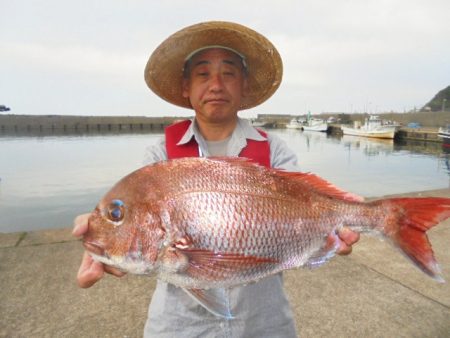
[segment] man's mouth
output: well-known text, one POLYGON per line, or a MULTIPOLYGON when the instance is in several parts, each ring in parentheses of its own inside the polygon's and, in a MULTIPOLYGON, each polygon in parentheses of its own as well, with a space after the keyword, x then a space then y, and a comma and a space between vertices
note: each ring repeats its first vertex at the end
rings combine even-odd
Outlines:
POLYGON ((227 103, 228 101, 228 100, 221 98, 210 98, 212 99, 207 99, 206 98, 205 103, 214 104, 220 104, 227 103))

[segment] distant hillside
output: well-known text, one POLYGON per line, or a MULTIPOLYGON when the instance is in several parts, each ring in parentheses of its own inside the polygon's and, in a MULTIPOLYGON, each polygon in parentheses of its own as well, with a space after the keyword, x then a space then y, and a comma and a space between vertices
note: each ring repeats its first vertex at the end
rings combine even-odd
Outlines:
POLYGON ((428 110, 435 111, 442 111, 443 107, 446 111, 450 111, 450 86, 448 86, 448 87, 438 92, 431 101, 430 101, 420 110, 424 111, 428 110), (444 99, 446 100, 445 103, 445 108, 444 105, 444 99))

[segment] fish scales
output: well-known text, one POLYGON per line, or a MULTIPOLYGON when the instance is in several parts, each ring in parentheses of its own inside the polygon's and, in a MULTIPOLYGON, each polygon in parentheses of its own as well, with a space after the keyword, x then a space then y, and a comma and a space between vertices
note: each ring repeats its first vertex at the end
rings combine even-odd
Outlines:
MULTIPOLYGON (((324 235, 312 227, 300 226, 300 220, 305 219, 308 215, 302 215, 302 210, 298 208, 298 202, 293 196, 288 198, 278 192, 287 190, 270 177, 260 175, 255 180, 255 171, 250 171, 237 175, 223 175, 231 179, 222 179, 221 184, 216 185, 214 180, 205 179, 206 175, 199 175, 192 178, 190 187, 183 191, 178 191, 176 199, 171 198, 173 205, 169 212, 172 225, 179 229, 185 229, 185 234, 190 234, 195 246, 199 248, 212 250, 218 252, 228 252, 270 257, 285 263, 287 257, 293 262, 292 253, 297 251, 302 257, 302 250, 309 248, 307 242, 313 242, 313 234, 321 241, 324 235), (242 181, 248 181, 252 183, 243 186, 247 189, 242 189, 242 181), (233 230, 239 231, 239 237, 233 236, 233 230), (295 240, 300 236, 304 237, 304 241, 295 240), (252 185, 256 185, 256 189, 249 189, 252 185), (265 182, 259 185, 253 182, 265 182), (225 206, 217 210, 217 206, 225 206)), ((256 174, 264 173, 268 174, 259 170, 256 174)), ((288 266, 292 263, 287 263, 282 266, 288 266)))

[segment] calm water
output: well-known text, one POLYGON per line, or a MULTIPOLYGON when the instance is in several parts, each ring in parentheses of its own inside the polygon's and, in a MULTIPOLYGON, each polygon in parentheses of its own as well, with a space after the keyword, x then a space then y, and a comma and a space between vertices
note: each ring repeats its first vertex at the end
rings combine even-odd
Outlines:
MULTIPOLYGON (((63 136, 51 137, 0 137, 0 232, 8 232, 37 229, 55 228, 69 226, 76 215, 91 211, 101 197, 118 179, 142 165, 146 146, 154 143, 161 135, 155 134, 135 135, 63 136)), ((344 189, 368 197, 449 187, 449 167, 450 155, 443 152, 440 144, 419 142, 401 145, 395 144, 391 141, 380 141, 348 136, 337 138, 330 137, 323 133, 309 132, 301 132, 293 130, 276 130, 271 132, 283 138, 298 155, 302 171, 314 172, 344 189)))

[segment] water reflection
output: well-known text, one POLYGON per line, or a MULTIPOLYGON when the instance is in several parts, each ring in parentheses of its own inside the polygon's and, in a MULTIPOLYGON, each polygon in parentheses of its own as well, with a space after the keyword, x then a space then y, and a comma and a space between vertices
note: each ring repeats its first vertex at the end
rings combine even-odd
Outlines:
MULTIPOLYGON (((322 134, 318 132, 304 131, 302 134, 304 138, 308 152, 311 148, 311 144, 317 143, 317 142, 321 140, 322 134)), ((297 131, 293 130, 291 131, 294 133, 297 131)))
MULTIPOLYGON (((420 154, 426 156, 430 156, 441 157, 447 160, 450 154, 450 147, 446 147, 440 142, 433 142, 418 140, 409 140, 405 139, 395 140, 387 139, 367 138, 347 135, 329 134, 308 131, 306 132, 301 132, 299 135, 305 139, 306 147, 308 151, 311 150, 311 145, 323 142, 338 144, 342 145, 347 150, 361 151, 368 156, 376 156, 382 154, 390 154, 396 152, 407 152, 413 154, 420 154)), ((289 130, 289 137, 293 137, 296 132, 299 133, 299 131, 289 130)), ((281 135, 284 133, 278 133, 281 135)))
POLYGON ((421 154, 441 156, 445 153, 445 149, 440 142, 428 142, 420 140, 396 140, 395 145, 395 150, 400 151, 406 150, 412 152, 421 154))
POLYGON ((442 151, 440 143, 409 141, 404 141, 400 143, 389 140, 372 139, 346 135, 327 135, 323 133, 312 132, 284 131, 280 130, 275 132, 280 137, 284 139, 296 153, 302 170, 315 173, 346 190, 365 196, 377 196, 400 193, 445 188, 449 186, 450 170, 448 166, 449 154, 442 151))
POLYGON ((349 149, 353 148, 356 150, 362 151, 365 155, 370 156, 378 156, 381 154, 391 154, 394 150, 394 141, 389 139, 373 139, 354 137, 346 135, 342 137, 341 141, 344 147, 349 149))

